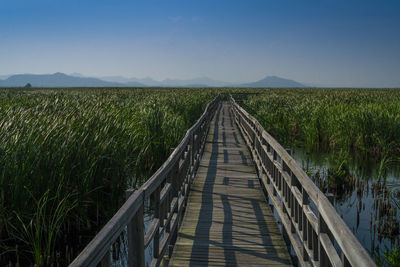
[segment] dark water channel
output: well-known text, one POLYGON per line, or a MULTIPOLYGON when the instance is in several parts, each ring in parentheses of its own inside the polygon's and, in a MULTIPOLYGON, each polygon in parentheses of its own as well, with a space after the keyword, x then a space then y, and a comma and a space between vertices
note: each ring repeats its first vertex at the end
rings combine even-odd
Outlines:
POLYGON ((394 194, 395 188, 399 188, 400 182, 400 166, 399 162, 392 162, 381 165, 380 162, 353 160, 348 161, 348 174, 341 178, 335 177, 332 170, 335 164, 328 154, 320 153, 306 153, 304 149, 300 148, 293 148, 293 156, 297 162, 310 176, 323 192, 330 192, 335 195, 334 204, 337 211, 367 251, 372 255, 382 255, 385 251, 400 246, 399 226, 400 218, 400 212, 398 204, 399 198, 399 194, 394 194))

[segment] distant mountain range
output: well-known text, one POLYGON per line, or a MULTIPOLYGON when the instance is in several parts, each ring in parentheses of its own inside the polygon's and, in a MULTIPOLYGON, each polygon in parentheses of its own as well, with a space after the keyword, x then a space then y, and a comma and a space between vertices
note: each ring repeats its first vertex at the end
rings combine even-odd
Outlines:
POLYGON ((112 82, 105 81, 97 78, 83 77, 79 77, 67 75, 63 73, 56 73, 52 74, 23 74, 13 75, 4 80, 0 80, 0 86, 5 87, 21 87, 29 83, 34 87, 119 87, 124 86, 141 87, 146 85, 138 83, 131 83, 128 85, 112 82))
POLYGON ((192 85, 195 87, 218 87, 231 86, 236 85, 233 83, 216 80, 206 77, 200 77, 192 79, 181 80, 177 79, 166 79, 161 81, 157 81, 149 77, 141 79, 135 78, 127 78, 120 76, 107 76, 105 77, 101 77, 102 80, 123 83, 136 82, 144 84, 148 86, 172 87, 191 87, 188 85, 192 85))
POLYGON ((281 78, 276 76, 269 76, 261 80, 255 82, 238 85, 241 87, 260 88, 268 87, 271 88, 289 88, 304 87, 306 86, 302 84, 293 80, 281 78))
POLYGON ((0 87, 21 87, 29 83, 34 87, 144 87, 148 86, 157 87, 246 87, 253 88, 272 87, 276 88, 299 87, 305 87, 304 85, 295 81, 274 76, 269 76, 259 81, 241 84, 227 82, 216 80, 206 77, 202 77, 184 80, 174 79, 166 79, 162 81, 157 81, 150 78, 139 79, 135 78, 128 78, 120 76, 111 76, 98 78, 86 77, 78 73, 74 73, 69 75, 60 72, 52 74, 23 74, 3 76, 6 79, 0 81, 0 87))

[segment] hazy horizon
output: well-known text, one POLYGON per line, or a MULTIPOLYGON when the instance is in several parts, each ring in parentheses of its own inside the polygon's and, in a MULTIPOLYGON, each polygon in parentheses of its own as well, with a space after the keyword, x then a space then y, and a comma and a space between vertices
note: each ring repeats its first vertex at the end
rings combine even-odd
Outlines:
POLYGON ((280 1, 203 1, 199 2, 179 1, 97 1, 3 0, 0 12, 0 76, 25 73, 38 74, 61 72, 69 74, 76 73, 91 77, 119 76, 141 78, 149 77, 159 81, 166 79, 190 79, 203 76, 218 80, 237 83, 253 81, 274 75, 310 85, 345 87, 400 87, 400 1, 319 1, 313 0, 306 3, 292 0, 280 1))

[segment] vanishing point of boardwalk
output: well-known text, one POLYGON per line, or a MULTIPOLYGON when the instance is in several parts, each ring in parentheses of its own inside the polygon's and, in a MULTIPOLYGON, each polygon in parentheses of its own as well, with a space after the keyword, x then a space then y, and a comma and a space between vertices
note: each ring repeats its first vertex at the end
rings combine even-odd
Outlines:
POLYGON ((229 104, 223 103, 221 108, 217 111, 211 124, 199 169, 192 185, 185 216, 179 230, 178 237, 169 266, 273 266, 290 266, 291 262, 287 247, 278 228, 277 223, 270 208, 266 202, 258 177, 247 147, 238 128, 233 120, 229 104))
POLYGON ((284 148, 261 126, 259 122, 231 98, 230 104, 222 102, 218 95, 206 108, 199 120, 192 126, 164 164, 139 189, 127 191, 127 200, 113 217, 82 251, 69 266, 78 267, 111 266, 111 259, 116 257, 110 248, 127 241, 127 260, 130 266, 158 266, 168 263, 173 266, 290 266, 292 262, 287 249, 289 245, 296 254, 295 262, 302 266, 377 266, 337 212, 328 197, 324 195, 284 148), (144 206, 153 198, 153 216, 148 229, 144 231, 144 206), (265 199, 264 191, 268 193, 268 202, 272 203, 282 225, 282 236, 270 208, 265 199), (151 258, 145 260, 146 247, 152 250, 151 258), (167 251, 171 258, 167 259, 167 251))

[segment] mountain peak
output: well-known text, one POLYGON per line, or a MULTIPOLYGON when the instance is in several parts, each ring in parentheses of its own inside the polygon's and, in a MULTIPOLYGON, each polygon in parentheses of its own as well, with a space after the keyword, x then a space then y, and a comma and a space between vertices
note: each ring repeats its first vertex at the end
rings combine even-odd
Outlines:
POLYGON ((66 74, 59 72, 57 72, 52 75, 62 77, 68 76, 66 74))
POLYGON ((266 76, 266 77, 258 81, 250 83, 248 83, 240 85, 242 87, 268 88, 292 88, 305 87, 304 85, 293 80, 283 78, 276 76, 266 76))

